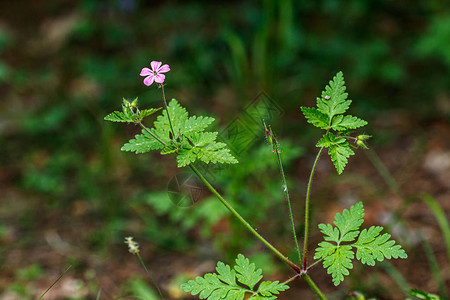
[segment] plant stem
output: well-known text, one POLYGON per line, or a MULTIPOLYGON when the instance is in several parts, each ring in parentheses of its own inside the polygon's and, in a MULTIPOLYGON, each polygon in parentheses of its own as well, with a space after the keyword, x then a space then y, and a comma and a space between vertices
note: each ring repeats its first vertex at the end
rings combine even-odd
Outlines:
MULTIPOLYGON (((237 212, 214 188, 195 167, 191 164, 188 165, 200 179, 217 198, 237 217, 244 225, 254 235, 273 252, 278 256, 294 270, 298 273, 300 272, 300 268, 292 262, 278 250, 266 240, 243 218, 237 212)), ((167 146, 167 144, 150 131, 147 127, 140 122, 139 125, 165 146, 167 146)))
POLYGON ((168 145, 152 132, 144 125, 143 124, 142 122, 139 122, 139 125, 157 140, 166 147, 168 146, 168 145))
POLYGON ((294 271, 298 273, 300 272, 300 268, 292 262, 271 244, 258 233, 239 213, 229 204, 203 176, 197 169, 194 165, 190 164, 188 165, 192 170, 206 186, 226 207, 253 235, 257 238, 275 254, 282 260, 291 267, 294 271))
POLYGON ((289 193, 288 189, 285 175, 281 159, 280 151, 276 150, 276 153, 280 170, 281 175, 283 184, 283 189, 285 194, 285 198, 287 202, 288 206, 290 221, 291 221, 292 231, 299 260, 299 264, 302 261, 301 254, 298 241, 297 238, 294 221, 292 210, 289 193))
POLYGON ((171 119, 169 114, 168 107, 165 95, 164 86, 165 85, 161 84, 160 85, 162 92, 163 99, 165 107, 166 110, 169 123, 172 133, 172 139, 175 139, 175 134, 174 129, 172 125, 171 119))
POLYGON ((164 300, 165 299, 162 293, 153 277, 147 268, 140 255, 139 252, 134 253, 136 254, 141 264, 144 268, 147 274, 150 278, 153 284, 156 288, 158 292, 160 297, 164 300))
POLYGON ((320 259, 316 261, 306 268, 306 271, 308 271, 323 260, 323 258, 320 259))
POLYGON ((327 298, 325 296, 317 286, 308 274, 304 273, 302 276, 306 282, 307 282, 310 287, 321 300, 327 300, 327 298))
POLYGON ((321 154, 324 148, 323 146, 319 151, 316 157, 311 171, 307 188, 307 191, 305 203, 305 230, 304 237, 303 258, 303 263, 302 270, 306 270, 307 268, 307 262, 308 246, 309 224, 309 213, 310 195, 312 183, 312 181, 315 171, 317 165, 321 154))
POLYGON ((56 280, 52 283, 50 287, 48 287, 46 291, 39 297, 39 300, 56 284, 65 274, 72 266, 71 264, 56 280))
POLYGON ((286 285, 296 279, 300 277, 301 275, 299 274, 297 274, 287 280, 282 283, 285 284, 286 284, 286 285))

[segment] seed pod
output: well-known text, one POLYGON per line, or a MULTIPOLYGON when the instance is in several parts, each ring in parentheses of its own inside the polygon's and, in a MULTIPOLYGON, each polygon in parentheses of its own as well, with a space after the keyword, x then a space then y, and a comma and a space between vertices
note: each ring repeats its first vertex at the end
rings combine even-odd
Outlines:
POLYGON ((372 137, 373 136, 367 135, 359 135, 358 137, 357 135, 357 140, 363 141, 368 139, 372 137))
POLYGON ((362 140, 357 140, 356 143, 359 147, 366 149, 369 149, 366 145, 362 140))

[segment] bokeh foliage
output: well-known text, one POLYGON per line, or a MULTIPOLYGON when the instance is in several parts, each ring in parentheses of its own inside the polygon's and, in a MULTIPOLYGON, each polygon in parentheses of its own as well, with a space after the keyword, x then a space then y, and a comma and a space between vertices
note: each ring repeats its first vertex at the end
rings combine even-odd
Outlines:
MULTIPOLYGON (((138 128, 115 126, 103 121, 103 116, 119 107, 122 97, 131 98, 139 96, 141 106, 161 106, 159 89, 149 89, 142 84, 138 71, 154 59, 171 64, 172 71, 167 75, 167 94, 176 98, 194 114, 206 112, 221 121, 214 125, 223 130, 243 113, 259 92, 263 91, 279 105, 284 114, 273 121, 281 137, 285 162, 294 176, 302 176, 295 166, 304 150, 298 145, 313 144, 317 133, 300 120, 300 105, 311 106, 324 83, 339 70, 343 70, 353 99, 357 99, 354 112, 370 121, 387 111, 405 112, 418 121, 449 119, 450 15, 446 1, 425 0, 413 1, 301 1, 286 0, 236 1, 174 1, 160 2, 132 0, 85 1, 39 1, 27 7, 5 2, 0 5, 0 173, 1 218, 9 221, 1 225, 0 256, 18 247, 45 246, 44 232, 53 227, 71 233, 74 227, 88 227, 77 237, 90 252, 105 254, 129 232, 155 246, 155 257, 167 251, 195 251, 194 246, 207 244, 219 256, 231 260, 238 251, 254 251, 257 247, 219 205, 207 197, 190 207, 174 209, 166 192, 168 184, 178 174, 173 160, 150 155, 137 157, 119 152, 122 141, 138 132, 138 128), (21 232, 21 242, 14 245, 10 238, 11 232, 21 232)), ((252 146, 239 154, 240 166, 211 172, 212 180, 237 205, 237 210, 256 224, 263 223, 268 235, 288 243, 287 227, 275 160, 263 140, 263 132, 261 127, 252 146)), ((303 191, 294 177, 292 190, 300 195, 303 191)), ((383 140, 392 142, 399 133, 391 132, 383 140)), ((69 258, 83 264, 81 257, 69 258)))

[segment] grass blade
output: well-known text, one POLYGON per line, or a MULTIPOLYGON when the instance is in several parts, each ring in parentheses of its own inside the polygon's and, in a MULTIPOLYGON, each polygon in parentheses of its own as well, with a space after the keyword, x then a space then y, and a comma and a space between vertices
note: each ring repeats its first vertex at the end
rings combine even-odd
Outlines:
POLYGON ((52 284, 38 299, 38 300, 42 299, 43 296, 58 282, 65 274, 72 266, 73 265, 70 265, 52 284))
POLYGON ((382 261, 379 265, 395 282, 398 286, 404 293, 408 293, 408 292, 411 288, 409 284, 405 278, 397 268, 387 261, 382 261))
POLYGON ((432 275, 438 286, 438 288, 440 295, 444 297, 446 299, 448 299, 448 296, 447 291, 445 286, 445 282, 442 275, 439 264, 434 253, 432 248, 430 244, 421 232, 420 236, 422 241, 422 242, 425 254, 427 258, 430 268, 432 275))
POLYGON ((432 196, 428 195, 424 195, 422 198, 432 211, 443 233, 444 240, 447 248, 447 253, 449 261, 450 263, 450 228, 448 220, 445 213, 444 212, 438 203, 432 196))
POLYGON ((101 288, 98 292, 97 297, 96 295, 96 300, 100 300, 102 290, 101 288))

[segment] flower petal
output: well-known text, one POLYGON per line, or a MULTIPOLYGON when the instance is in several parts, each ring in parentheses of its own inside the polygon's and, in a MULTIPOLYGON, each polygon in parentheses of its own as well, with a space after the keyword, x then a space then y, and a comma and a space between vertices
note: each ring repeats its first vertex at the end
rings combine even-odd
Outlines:
POLYGON ((165 64, 161 66, 157 71, 159 73, 164 73, 170 71, 170 68, 168 64, 165 64))
POLYGON ((144 80, 144 84, 148 86, 149 86, 154 82, 155 78, 155 76, 151 75, 149 76, 147 76, 144 80))
POLYGON ((147 76, 153 73, 149 68, 143 68, 141 71, 140 76, 147 76))
POLYGON ((165 79, 165 75, 163 74, 158 74, 153 77, 155 78, 154 81, 158 83, 163 83, 165 79))
POLYGON ((151 63, 151 67, 153 71, 157 71, 159 67, 160 67, 162 63, 157 61, 152 61, 151 63))

